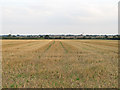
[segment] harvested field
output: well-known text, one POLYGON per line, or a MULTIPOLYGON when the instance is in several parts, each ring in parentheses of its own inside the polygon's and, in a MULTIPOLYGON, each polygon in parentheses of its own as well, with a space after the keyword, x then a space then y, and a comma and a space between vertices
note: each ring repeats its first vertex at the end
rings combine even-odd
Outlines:
POLYGON ((55 88, 107 88, 117 88, 118 86, 118 41, 116 40, 2 40, 2 67, 3 71, 2 76, 2 82, 3 88, 55 88))

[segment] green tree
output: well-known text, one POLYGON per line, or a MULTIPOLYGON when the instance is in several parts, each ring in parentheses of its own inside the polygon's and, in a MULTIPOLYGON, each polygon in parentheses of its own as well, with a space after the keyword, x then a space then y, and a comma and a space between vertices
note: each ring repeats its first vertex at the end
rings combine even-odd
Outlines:
POLYGON ((11 37, 13 35, 9 34, 8 37, 11 37))
POLYGON ((45 37, 45 39, 49 39, 49 35, 45 35, 44 39, 45 37))

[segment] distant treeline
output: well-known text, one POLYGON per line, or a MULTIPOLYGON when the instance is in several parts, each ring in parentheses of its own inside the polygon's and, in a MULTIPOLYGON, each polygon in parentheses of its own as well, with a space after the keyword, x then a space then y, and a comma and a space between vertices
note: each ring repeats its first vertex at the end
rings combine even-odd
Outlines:
POLYGON ((120 36, 118 35, 14 35, 8 34, 10 35, 4 35, 0 36, 0 39, 102 39, 115 40, 120 40, 120 36))

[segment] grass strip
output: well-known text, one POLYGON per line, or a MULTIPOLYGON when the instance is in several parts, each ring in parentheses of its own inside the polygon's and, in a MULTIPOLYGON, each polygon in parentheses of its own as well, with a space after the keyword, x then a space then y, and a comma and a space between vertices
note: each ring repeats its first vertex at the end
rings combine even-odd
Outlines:
POLYGON ((54 43, 55 45, 55 40, 54 42, 50 44, 44 52, 45 52, 49 50, 54 43))
POLYGON ((62 46, 66 53, 68 53, 68 51, 64 46, 62 43, 63 42, 60 42, 61 46, 62 46))

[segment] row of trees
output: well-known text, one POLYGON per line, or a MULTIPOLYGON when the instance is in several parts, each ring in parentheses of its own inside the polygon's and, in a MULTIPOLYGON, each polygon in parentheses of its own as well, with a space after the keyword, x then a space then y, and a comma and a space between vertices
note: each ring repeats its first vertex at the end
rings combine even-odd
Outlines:
POLYGON ((58 35, 51 35, 53 36, 46 35, 26 35, 28 36, 22 35, 12 35, 11 34, 3 36, 0 38, 5 39, 108 39, 119 40, 119 36, 117 35, 111 36, 103 35, 105 36, 95 35, 89 35, 83 36, 71 35, 67 36, 63 35, 64 36, 58 35))
POLYGON ((5 39, 50 39, 49 35, 41 36, 34 36, 30 35, 26 36, 22 35, 23 36, 19 35, 14 35, 8 34, 10 35, 4 35, 0 37, 0 38, 5 39))

